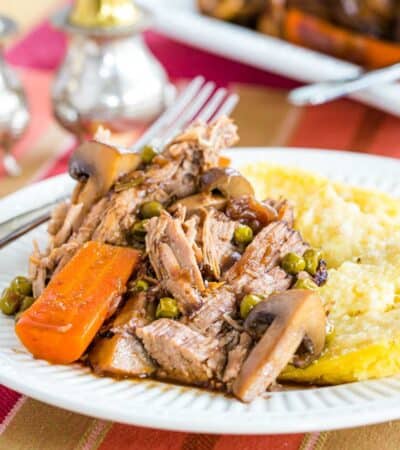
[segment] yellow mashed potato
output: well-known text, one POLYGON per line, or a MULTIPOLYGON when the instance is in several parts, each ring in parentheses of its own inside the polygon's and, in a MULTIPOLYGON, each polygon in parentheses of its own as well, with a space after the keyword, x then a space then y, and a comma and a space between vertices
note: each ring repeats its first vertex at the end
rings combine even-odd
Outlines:
POLYGON ((322 249, 329 268, 328 282, 318 290, 329 313, 330 333, 328 334, 326 347, 321 357, 307 368, 299 369, 289 365, 281 375, 281 379, 286 380, 323 384, 340 383, 392 375, 400 372, 400 201, 386 194, 331 182, 326 178, 297 169, 265 164, 244 166, 241 171, 253 183, 258 199, 284 197, 291 201, 295 209, 295 226, 311 245, 322 249))

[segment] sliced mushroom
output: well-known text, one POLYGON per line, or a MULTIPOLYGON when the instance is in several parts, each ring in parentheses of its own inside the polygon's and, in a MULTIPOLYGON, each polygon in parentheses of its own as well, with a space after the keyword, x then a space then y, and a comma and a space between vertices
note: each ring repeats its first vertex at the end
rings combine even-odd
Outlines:
POLYGON ((169 207, 169 211, 173 213, 181 207, 186 207, 186 212, 189 216, 194 212, 204 208, 205 210, 212 207, 219 210, 224 208, 227 202, 226 198, 220 195, 202 192, 182 199, 175 202, 169 207))
POLYGON ((234 220, 237 220, 248 225, 256 232, 260 231, 261 228, 278 219, 278 214, 275 208, 267 203, 257 201, 253 196, 245 195, 239 197, 230 199, 227 205, 225 213, 229 217, 234 220))
POLYGON ((82 187, 77 193, 75 200, 76 203, 84 203, 85 210, 92 205, 95 201, 106 194, 116 180, 125 174, 137 168, 141 161, 141 156, 137 153, 124 152, 115 147, 96 141, 89 141, 79 146, 73 154, 69 162, 69 172, 72 178, 76 179, 82 183, 82 187))
POLYGON ((214 167, 204 173, 201 177, 200 183, 202 192, 206 192, 219 191, 224 196, 228 198, 236 198, 245 195, 254 196, 254 191, 250 182, 237 171, 235 169, 229 168, 214 167))
POLYGON ((296 351, 301 351, 297 362, 302 366, 308 365, 320 355, 324 347, 326 319, 325 312, 319 296, 313 291, 293 289, 279 294, 274 294, 254 307, 247 318, 244 325, 246 330, 254 337, 262 336, 245 361, 238 376, 233 385, 233 393, 244 402, 249 402, 267 389, 276 379, 284 368, 292 359, 296 351))

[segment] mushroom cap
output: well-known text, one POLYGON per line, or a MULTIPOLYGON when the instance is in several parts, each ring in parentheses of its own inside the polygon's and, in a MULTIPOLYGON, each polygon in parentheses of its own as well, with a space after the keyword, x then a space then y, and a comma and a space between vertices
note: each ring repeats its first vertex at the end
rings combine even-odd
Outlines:
POLYGON ((246 195, 254 196, 254 190, 249 181, 236 170, 231 168, 214 167, 207 171, 201 176, 200 185, 201 191, 206 192, 210 192, 217 190, 227 198, 234 198, 246 195))
POLYGON ((233 392, 240 399, 247 403, 263 392, 273 383, 287 364, 291 361, 293 356, 300 348, 306 355, 302 360, 302 364, 308 364, 318 357, 323 350, 325 341, 326 318, 324 309, 319 296, 313 291, 292 289, 288 291, 272 295, 254 307, 247 318, 244 324, 246 331, 256 337, 263 333, 261 339, 251 351, 244 363, 236 380, 233 385, 233 392))
POLYGON ((250 312, 244 323, 244 327, 247 332, 254 337, 259 339, 276 318, 288 326, 300 326, 304 330, 301 350, 302 354, 299 358, 296 358, 297 365, 303 366, 311 362, 318 357, 324 348, 326 332, 326 315, 320 297, 313 291, 301 289, 292 289, 284 292, 271 295, 265 300, 257 304, 250 312), (306 353, 310 353, 303 364, 301 360, 304 358, 306 353), (307 310, 310 315, 305 315, 307 310))
POLYGON ((106 194, 118 178, 131 171, 136 169, 141 161, 141 157, 139 153, 124 152, 116 147, 93 140, 84 143, 75 150, 69 161, 69 173, 71 177, 85 183, 75 201, 82 202, 87 208, 95 201, 106 194))

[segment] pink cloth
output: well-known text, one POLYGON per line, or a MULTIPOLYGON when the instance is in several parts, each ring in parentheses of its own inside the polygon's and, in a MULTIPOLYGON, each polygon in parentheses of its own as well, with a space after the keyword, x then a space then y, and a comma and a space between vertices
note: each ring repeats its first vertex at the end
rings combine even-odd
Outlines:
POLYGON ((1 424, 8 414, 18 399, 21 395, 11 390, 4 387, 4 386, 0 385, 0 424, 1 424))
POLYGON ((55 29, 47 21, 38 26, 9 49, 6 53, 6 57, 9 63, 13 65, 35 69, 50 70, 55 70, 62 60, 66 47, 66 38, 63 33, 55 29))
MULTIPOLYGON (((200 74, 220 85, 225 85, 229 83, 248 83, 283 88, 289 88, 299 85, 295 81, 276 75, 197 49, 168 38, 154 31, 146 31, 145 40, 149 48, 166 69, 171 78, 191 78, 200 74)), ((66 48, 66 35, 52 27, 49 22, 45 22, 32 31, 29 35, 20 41, 7 52, 7 58, 10 63, 19 66, 47 70, 55 70, 61 62, 66 48)))

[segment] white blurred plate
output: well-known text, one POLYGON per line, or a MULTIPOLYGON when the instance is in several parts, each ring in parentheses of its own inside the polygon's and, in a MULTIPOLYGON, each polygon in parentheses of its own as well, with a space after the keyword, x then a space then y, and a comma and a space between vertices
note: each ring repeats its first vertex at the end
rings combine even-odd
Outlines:
MULTIPOLYGON (((172 430, 215 433, 246 434, 264 434, 302 432, 359 426, 400 418, 400 376, 330 387, 303 389, 299 387, 291 391, 271 393, 267 398, 260 398, 250 404, 245 404, 221 394, 189 387, 177 386, 156 381, 117 380, 97 377, 79 365, 61 366, 34 359, 21 345, 15 335, 13 319, 0 315, 0 382, 22 393, 47 403, 84 414, 118 422, 172 430)), ((400 197, 400 162, 393 159, 341 152, 297 149, 254 148, 250 149, 236 149, 227 153, 236 168, 248 163, 266 160, 312 170, 336 180, 362 186, 380 189, 400 197)), ((28 187, 0 201, 0 219, 4 220, 24 210, 52 200, 71 190, 72 182, 65 174, 28 187)), ((0 251, 0 289, 16 275, 26 273, 33 237, 43 245, 47 242, 44 225, 0 251)))
MULTIPOLYGON (((173 38, 209 51, 244 63, 307 83, 327 80, 351 78, 359 73, 360 67, 354 64, 274 38, 240 26, 201 15, 196 8, 196 0, 138 0, 142 5, 154 12, 156 20, 155 25, 160 31, 173 38)), ((400 116, 400 85, 393 83, 375 87, 353 95, 352 98, 390 113, 400 116)))

